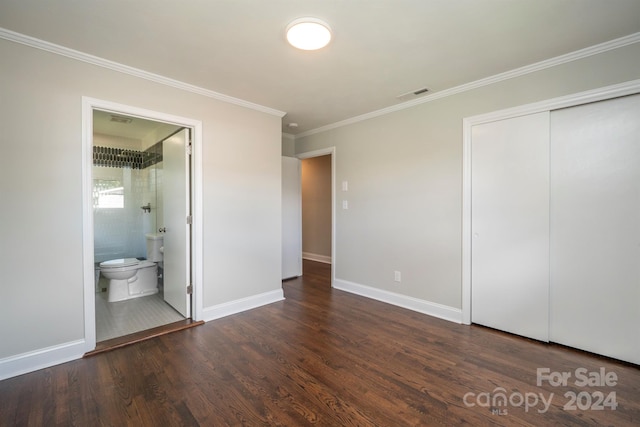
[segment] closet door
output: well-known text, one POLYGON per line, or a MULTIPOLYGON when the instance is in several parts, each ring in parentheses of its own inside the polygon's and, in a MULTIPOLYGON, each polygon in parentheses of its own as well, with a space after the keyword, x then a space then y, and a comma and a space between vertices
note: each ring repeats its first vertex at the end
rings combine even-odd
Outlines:
POLYGON ((544 341, 548 340, 549 263, 549 114, 547 112, 478 125, 472 127, 472 203, 471 227, 472 231, 472 315, 472 322, 544 341))
POLYGON ((640 365, 640 223, 640 94, 551 112, 551 258, 550 337, 552 341, 635 363, 640 365))

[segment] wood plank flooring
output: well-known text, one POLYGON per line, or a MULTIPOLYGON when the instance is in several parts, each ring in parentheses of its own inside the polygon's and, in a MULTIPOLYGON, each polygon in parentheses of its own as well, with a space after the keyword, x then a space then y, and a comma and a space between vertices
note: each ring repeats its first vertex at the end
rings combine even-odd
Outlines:
POLYGON ((459 325, 330 288, 328 265, 304 261, 305 277, 283 282, 286 300, 129 346, 0 382, 0 426, 98 426, 241 425, 322 426, 541 425, 584 426, 595 425, 640 426, 640 368, 560 346, 544 344, 481 327, 459 325), (613 372, 617 377, 616 386, 580 386, 574 373, 582 367, 586 373, 613 372), (549 372, 570 372, 567 385, 536 384, 536 369, 549 367, 549 372), (601 394, 615 393, 617 408, 591 409, 601 394), (576 393, 579 408, 563 408, 570 400, 564 393, 576 393), (541 398, 552 402, 546 412, 541 398), (503 406, 499 398, 502 393, 508 399, 503 406), (523 400, 531 403, 526 409, 523 400))

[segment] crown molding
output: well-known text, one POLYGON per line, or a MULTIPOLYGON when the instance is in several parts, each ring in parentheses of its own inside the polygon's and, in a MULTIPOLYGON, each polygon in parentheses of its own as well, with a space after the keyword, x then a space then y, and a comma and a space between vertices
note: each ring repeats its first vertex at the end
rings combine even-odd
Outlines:
POLYGON ((640 42, 640 32, 572 52, 502 73, 431 94, 418 99, 398 104, 385 108, 360 115, 304 132, 296 135, 296 139, 315 134, 320 133, 373 118, 385 115, 450 96, 532 73, 570 62, 640 42))
MULTIPOLYGON (((431 94, 424 97, 360 115, 294 135, 295 139, 319 133, 399 111, 443 98, 535 72, 640 42, 640 33, 635 33, 630 35, 522 67, 431 94)), ((284 117, 284 112, 210 90, 118 63, 5 29, 0 27, 0 38, 94 65, 204 96, 280 117, 284 117)))
POLYGON ((0 27, 0 39, 11 41, 83 62, 133 76, 164 85, 243 107, 280 117, 283 117, 286 113, 281 111, 247 101, 173 79, 139 69, 78 51, 19 33, 8 30, 0 27))
POLYGON ((282 133, 282 137, 286 139, 295 140, 295 135, 289 133, 283 132, 282 133))

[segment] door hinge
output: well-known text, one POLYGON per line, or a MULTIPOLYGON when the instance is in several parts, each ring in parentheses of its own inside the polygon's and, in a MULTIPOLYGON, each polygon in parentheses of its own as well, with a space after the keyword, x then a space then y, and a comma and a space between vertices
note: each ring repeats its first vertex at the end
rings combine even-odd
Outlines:
POLYGON ((186 221, 188 225, 192 225, 192 215, 188 215, 186 219, 186 221))
POLYGON ((187 294, 190 295, 193 293, 193 287, 192 285, 188 285, 187 288, 187 294))
POLYGON ((190 156, 191 154, 192 156, 192 146, 190 141, 186 146, 186 155, 190 156))

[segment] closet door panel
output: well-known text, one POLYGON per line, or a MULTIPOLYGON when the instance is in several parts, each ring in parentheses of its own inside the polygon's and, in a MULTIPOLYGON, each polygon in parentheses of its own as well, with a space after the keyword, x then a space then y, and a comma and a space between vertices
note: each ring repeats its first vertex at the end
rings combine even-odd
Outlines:
POLYGON ((548 340, 549 266, 549 114, 545 112, 521 117, 478 125, 472 127, 472 255, 472 322, 544 341, 548 340))
POLYGON ((640 95, 636 95, 551 112, 551 256, 550 339, 555 342, 640 364, 640 95))

